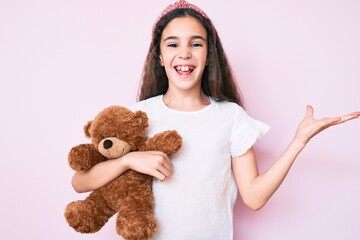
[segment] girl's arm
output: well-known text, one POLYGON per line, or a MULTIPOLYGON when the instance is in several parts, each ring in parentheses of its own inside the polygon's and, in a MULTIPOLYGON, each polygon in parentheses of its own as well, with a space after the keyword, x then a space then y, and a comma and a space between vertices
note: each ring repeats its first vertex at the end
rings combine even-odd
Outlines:
POLYGON ((356 112, 341 117, 331 118, 326 118, 318 120, 313 118, 313 109, 311 106, 307 106, 306 116, 299 125, 294 138, 285 150, 269 169, 259 176, 255 153, 251 147, 243 156, 232 158, 232 167, 240 194, 245 204, 250 208, 254 210, 257 210, 264 206, 283 181, 295 160, 298 155, 312 137, 329 127, 354 119, 360 116, 360 112, 356 112))
POLYGON ((114 179, 127 170, 130 169, 155 177, 162 181, 171 175, 172 171, 172 163, 167 155, 158 151, 148 151, 144 152, 137 151, 131 152, 118 159, 109 160, 96 164, 89 171, 75 172, 75 173, 72 179, 72 185, 77 193, 92 191, 103 186, 114 179))

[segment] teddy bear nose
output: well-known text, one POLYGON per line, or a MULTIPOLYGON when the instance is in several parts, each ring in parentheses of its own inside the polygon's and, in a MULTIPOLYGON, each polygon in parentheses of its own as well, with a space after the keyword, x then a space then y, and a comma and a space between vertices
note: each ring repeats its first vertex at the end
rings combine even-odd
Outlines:
POLYGON ((111 140, 105 140, 103 143, 104 148, 107 149, 111 148, 113 144, 111 140))

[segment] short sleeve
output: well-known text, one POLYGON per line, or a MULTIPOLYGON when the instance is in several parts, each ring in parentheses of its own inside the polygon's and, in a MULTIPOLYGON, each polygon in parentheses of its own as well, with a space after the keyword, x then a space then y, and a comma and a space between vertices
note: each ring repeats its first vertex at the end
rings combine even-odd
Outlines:
POLYGON ((230 152, 232 157, 237 157, 242 155, 255 144, 256 141, 269 131, 270 127, 266 124, 251 117, 241 108, 239 108, 234 117, 234 121, 232 131, 230 142, 230 152))

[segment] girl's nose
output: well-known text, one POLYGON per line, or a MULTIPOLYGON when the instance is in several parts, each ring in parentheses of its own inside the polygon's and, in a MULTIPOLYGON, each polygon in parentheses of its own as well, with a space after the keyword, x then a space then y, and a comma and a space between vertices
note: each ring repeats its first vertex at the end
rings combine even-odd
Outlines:
POLYGON ((182 49, 179 55, 180 58, 183 59, 187 59, 191 58, 191 53, 188 48, 183 48, 185 49, 182 49))

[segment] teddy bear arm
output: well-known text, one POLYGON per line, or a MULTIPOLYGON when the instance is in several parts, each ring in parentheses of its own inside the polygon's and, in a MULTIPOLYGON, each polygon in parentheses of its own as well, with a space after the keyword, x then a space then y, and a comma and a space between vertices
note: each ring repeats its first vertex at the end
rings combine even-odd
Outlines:
POLYGON ((98 163, 106 160, 106 158, 100 153, 98 151, 93 145, 94 144, 80 144, 80 145, 73 147, 70 151, 68 157, 68 161, 69 165, 73 170, 78 171, 82 171, 89 170, 90 168, 98 163))
POLYGON ((180 135, 174 130, 169 130, 157 134, 150 138, 141 146, 140 150, 143 151, 160 151, 165 153, 166 154, 172 154, 176 152, 180 149, 182 143, 182 139, 180 135))

